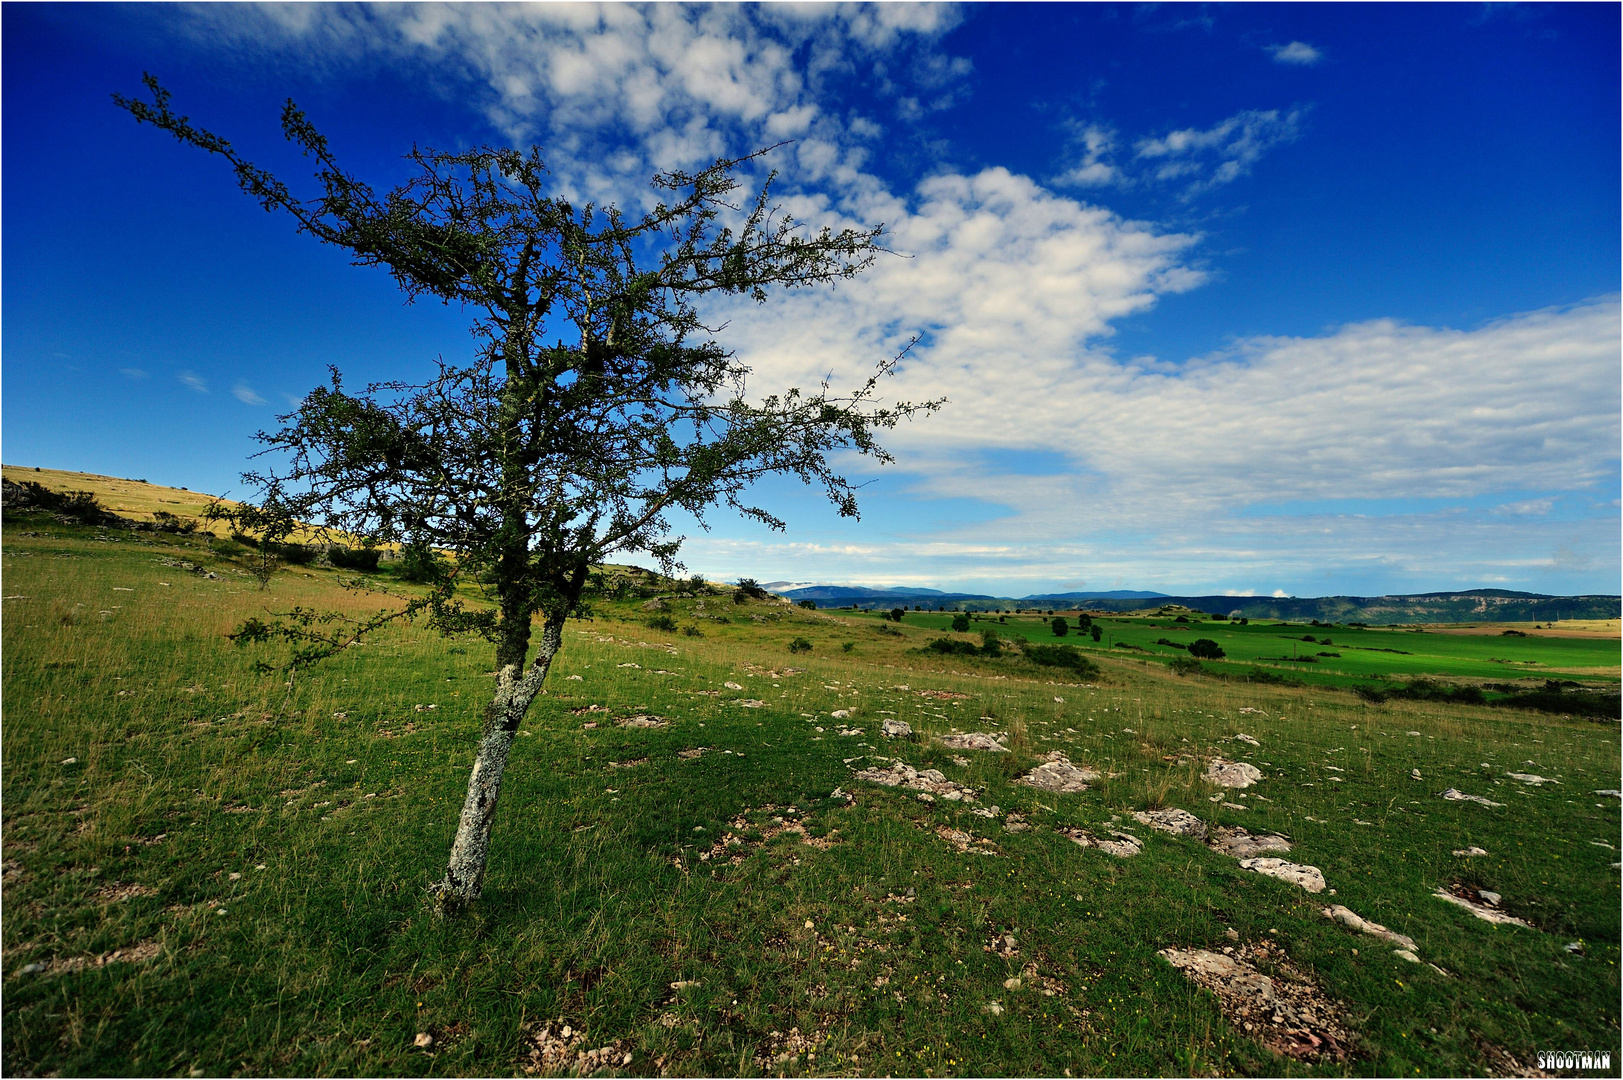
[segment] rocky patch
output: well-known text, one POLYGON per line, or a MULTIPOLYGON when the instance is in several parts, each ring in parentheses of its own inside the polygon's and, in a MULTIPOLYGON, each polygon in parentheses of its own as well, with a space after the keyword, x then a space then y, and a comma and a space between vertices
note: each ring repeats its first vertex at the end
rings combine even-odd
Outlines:
POLYGON ((1510 925, 1531 928, 1528 923, 1499 909, 1500 896, 1495 893, 1479 891, 1463 885, 1456 885, 1452 891, 1439 888, 1433 894, 1436 898, 1462 907, 1478 918, 1495 925, 1510 925))
POLYGON ((1214 758, 1208 764, 1204 777, 1209 783, 1228 788, 1246 788, 1262 779, 1262 772, 1255 766, 1242 762, 1233 762, 1220 758, 1214 758))
POLYGON ((1215 851, 1239 859, 1248 859, 1270 852, 1286 853, 1291 850, 1291 842, 1281 834, 1252 834, 1242 827, 1220 827, 1208 844, 1215 851))
POLYGON ((1451 801, 1469 801, 1490 807, 1502 807, 1506 804, 1490 800, 1482 796, 1466 794, 1451 787, 1439 793, 1443 799, 1451 801))
POLYGON ((880 728, 882 736, 889 738, 904 738, 912 735, 912 730, 909 724, 903 721, 891 719, 883 719, 880 728))
POLYGON ((1310 978, 1289 963, 1278 948, 1264 943, 1255 946, 1227 947, 1221 953, 1198 949, 1163 949, 1158 953, 1190 980, 1216 994, 1224 1015, 1233 1025, 1258 1039, 1269 1049, 1284 1056, 1307 1061, 1344 1061, 1351 1051, 1352 1041, 1346 1026, 1344 1009, 1327 997, 1310 978), (1276 974, 1264 975, 1251 961, 1265 962, 1276 974))
POLYGON ((1087 791, 1089 783, 1098 781, 1102 775, 1093 769, 1073 765, 1062 750, 1049 753, 1046 762, 1015 781, 1020 784, 1057 793, 1073 793, 1087 791))
POLYGON ((1357 932, 1363 933, 1393 944, 1412 953, 1417 947, 1412 938, 1390 930, 1380 924, 1363 919, 1343 905, 1332 905, 1322 910, 1324 916, 1357 932))
POLYGON ((664 718, 648 714, 639 714, 616 721, 617 726, 624 728, 638 729, 655 728, 660 728, 668 726, 669 721, 664 718))
POLYGON ((1115 830, 1110 831, 1110 839, 1097 838, 1090 831, 1079 829, 1064 829, 1061 833, 1083 848, 1096 848, 1106 853, 1119 858, 1136 856, 1143 849, 1143 842, 1131 834, 1115 830))
POLYGON ((1001 737, 979 732, 941 736, 938 741, 945 746, 955 749, 984 751, 1004 753, 1009 752, 1007 747, 1003 745, 1001 739, 1006 739, 1007 735, 1001 737))
POLYGON ((975 790, 948 780, 940 771, 932 769, 917 770, 903 762, 896 762, 888 768, 873 768, 856 771, 856 778, 889 787, 900 787, 939 797, 947 801, 974 801, 975 790))
POLYGON ((586 1049, 585 1034, 563 1020, 545 1021, 527 1022, 522 1029, 524 1040, 522 1047, 524 1054, 519 1063, 524 1073, 589 1075, 597 1070, 610 1067, 624 1069, 632 1064, 635 1055, 621 1047, 619 1041, 593 1049, 586 1049))
POLYGON ((1176 808, 1165 808, 1157 810, 1134 812, 1132 816, 1140 823, 1175 836, 1188 836, 1203 841, 1207 835, 1207 825, 1190 812, 1176 808))
POLYGON ((1282 859, 1269 857, 1243 858, 1239 864, 1242 868, 1297 885, 1311 893, 1320 893, 1327 887, 1321 871, 1317 867, 1292 863, 1282 859))

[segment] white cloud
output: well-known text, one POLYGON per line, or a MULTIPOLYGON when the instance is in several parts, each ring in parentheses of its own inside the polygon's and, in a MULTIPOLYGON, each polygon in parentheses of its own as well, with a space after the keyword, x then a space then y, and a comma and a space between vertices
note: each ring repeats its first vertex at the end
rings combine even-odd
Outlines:
POLYGON ((120 368, 120 372, 132 380, 143 380, 149 377, 149 373, 142 369, 131 367, 120 368))
POLYGON ((1116 132, 1111 126, 1095 123, 1073 125, 1071 140, 1077 150, 1076 163, 1055 178, 1054 182, 1063 185, 1085 187, 1125 186, 1130 180, 1113 159, 1117 144, 1116 132))
POLYGON ((239 381, 234 386, 232 390, 233 396, 243 403, 251 405, 262 405, 266 403, 264 398, 258 395, 253 389, 243 382, 239 381))
POLYGON ((1276 62, 1289 65, 1310 66, 1317 64, 1322 58, 1322 51, 1309 44, 1299 41, 1293 41, 1285 45, 1268 46, 1268 50, 1276 62))
POLYGON ((1286 598, 1290 595, 1282 589, 1275 589, 1271 595, 1275 598, 1286 598))
POLYGON ((1305 112, 1298 108, 1282 114, 1279 110, 1247 110, 1236 114, 1207 129, 1181 129, 1157 138, 1143 138, 1135 144, 1135 155, 1140 160, 1160 163, 1153 168, 1157 180, 1168 181, 1195 178, 1185 189, 1185 197, 1191 197, 1249 174, 1253 165, 1270 149, 1299 137, 1305 112))
POLYGON ((208 393, 206 381, 191 371, 183 371, 176 377, 185 385, 198 393, 208 393))

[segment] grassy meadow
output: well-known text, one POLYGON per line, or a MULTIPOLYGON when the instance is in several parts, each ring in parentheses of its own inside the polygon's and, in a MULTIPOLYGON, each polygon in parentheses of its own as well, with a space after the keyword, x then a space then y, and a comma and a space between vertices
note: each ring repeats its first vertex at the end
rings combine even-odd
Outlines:
MULTIPOLYGON (((1189 678, 1100 647, 1100 677, 1081 685, 1014 658, 941 657, 922 648, 944 630, 924 615, 887 628, 877 617, 717 596, 671 599, 663 630, 638 599, 605 603, 566 630, 565 647, 513 750, 483 898, 470 917, 445 923, 426 913, 423 890, 442 874, 490 681, 490 647, 399 627, 294 680, 254 673, 265 652, 236 648, 223 635, 244 618, 300 604, 362 613, 380 602, 314 567, 280 571, 263 592, 242 564, 195 538, 133 535, 8 516, 3 543, 3 1066, 8 1075, 498 1075, 580 1069, 579 1050, 606 1049, 586 1066, 631 1075, 1490 1075, 1530 1064, 1537 1050, 1609 1050, 1619 1052, 1619 799, 1618 726, 1515 710, 1401 701, 1373 704, 1334 688, 1189 678), (1312 986, 1350 1034, 1344 1057, 1281 1057, 1156 951, 1239 946, 1279 980, 1312 986), (1334 897, 1250 872, 1203 844, 1137 825, 1132 811, 1179 806, 1210 824, 1288 835, 1292 861, 1319 867, 1334 897), (975 802, 928 801, 853 775, 896 759, 977 790, 975 802), (1012 782, 1056 749, 1106 775, 1086 791, 1059 795, 1012 782), (1439 888, 1491 890, 1529 927, 1493 925, 1431 895, 1439 888), (1323 916, 1331 902, 1415 939, 1419 964, 1323 916), (1264 778, 1245 792, 1211 786, 1202 770, 1216 756, 1255 764, 1264 778), (1065 829, 1141 838, 1130 859, 1074 844, 1065 829), (1003 734, 1008 753, 949 749, 934 738, 957 730, 1003 734), (915 739, 881 738, 888 718, 909 722, 915 739), (1449 786, 1503 806, 1441 800, 1449 786)), ((1349 668, 1446 655, 1451 666, 1500 673, 1509 649, 1551 671, 1616 666, 1618 644, 1334 629, 1349 668), (1344 646, 1393 640, 1409 657, 1344 646)), ((1257 626, 1224 628, 1235 656, 1281 654, 1285 631, 1257 626)), ((1175 634, 1162 620, 1109 620, 1134 641, 1175 634)))

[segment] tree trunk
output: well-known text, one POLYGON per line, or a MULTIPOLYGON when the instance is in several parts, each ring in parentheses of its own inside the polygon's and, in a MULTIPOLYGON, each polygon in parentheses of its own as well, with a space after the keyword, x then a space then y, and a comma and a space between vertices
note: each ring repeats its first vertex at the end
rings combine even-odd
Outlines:
POLYGON ((550 618, 543 629, 536 659, 522 675, 519 662, 508 663, 498 671, 496 690, 486 716, 445 877, 428 891, 438 915, 457 914, 480 896, 487 860, 490 837, 502 779, 516 732, 540 688, 561 643, 562 618, 550 618))

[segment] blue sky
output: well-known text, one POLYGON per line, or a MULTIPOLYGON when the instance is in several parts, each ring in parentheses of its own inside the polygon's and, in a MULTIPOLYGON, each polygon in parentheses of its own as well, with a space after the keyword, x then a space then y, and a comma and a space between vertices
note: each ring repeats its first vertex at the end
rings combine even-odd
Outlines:
POLYGON ((468 315, 434 304, 404 305, 385 274, 351 266, 242 196, 219 163, 136 124, 110 103, 150 69, 174 92, 178 107, 296 185, 309 171, 279 140, 279 103, 295 97, 354 171, 384 187, 400 179, 407 147, 540 142, 563 192, 634 207, 647 198, 649 174, 792 138, 771 156, 785 203, 810 222, 887 224, 895 251, 855 286, 714 313, 762 392, 818 378, 857 379, 913 332, 924 337, 890 390, 898 397, 949 397, 941 413, 894 433, 895 466, 867 472, 863 520, 852 524, 786 482, 763 491, 792 527, 781 535, 720 515, 709 533, 687 528, 686 562, 712 576, 965 588, 1008 595, 1057 588, 1318 595, 1494 586, 1548 592, 1619 592, 1619 9, 1616 5, 638 7, 12 5, 4 6, 3 456, 6 463, 80 469, 235 494, 254 436, 337 364, 351 381, 423 377, 436 356, 466 358, 468 315))

